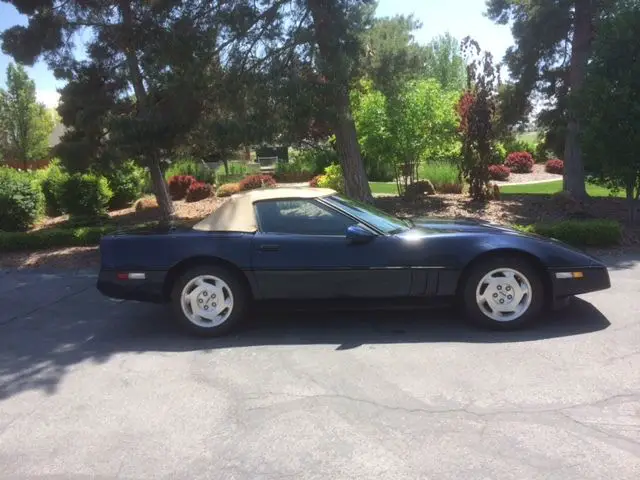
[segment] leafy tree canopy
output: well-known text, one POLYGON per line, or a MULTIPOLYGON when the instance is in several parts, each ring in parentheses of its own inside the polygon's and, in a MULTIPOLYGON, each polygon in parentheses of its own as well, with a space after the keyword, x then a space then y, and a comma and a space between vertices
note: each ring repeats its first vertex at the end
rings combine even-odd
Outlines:
POLYGON ((640 6, 636 1, 622 0, 616 9, 602 21, 591 61, 588 68, 584 88, 576 102, 583 128, 581 137, 586 164, 597 180, 610 187, 625 189, 630 205, 630 219, 635 222, 640 194, 640 124, 640 64, 637 60, 640 56, 640 40, 637 35, 640 30, 640 6))
POLYGON ((26 169, 30 162, 45 159, 49 154, 49 139, 55 125, 55 119, 42 103, 37 103, 35 82, 29 78, 24 68, 20 65, 9 64, 7 71, 6 89, 0 91, 0 148, 4 157, 20 161, 26 169))

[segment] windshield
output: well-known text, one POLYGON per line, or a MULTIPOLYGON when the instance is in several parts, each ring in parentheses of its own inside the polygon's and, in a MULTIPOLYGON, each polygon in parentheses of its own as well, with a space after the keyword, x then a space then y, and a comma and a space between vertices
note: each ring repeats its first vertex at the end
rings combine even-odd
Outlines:
POLYGON ((362 202, 336 195, 325 197, 325 200, 367 224, 371 225, 386 234, 396 234, 408 230, 412 223, 408 220, 402 220, 372 206, 362 202))

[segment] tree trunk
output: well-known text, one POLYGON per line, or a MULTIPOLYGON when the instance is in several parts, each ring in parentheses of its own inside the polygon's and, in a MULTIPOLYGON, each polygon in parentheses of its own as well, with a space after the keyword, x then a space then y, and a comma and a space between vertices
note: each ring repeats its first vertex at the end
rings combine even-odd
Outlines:
MULTIPOLYGON (((160 167, 160 158, 156 152, 151 152, 147 157, 148 167, 150 172, 154 194, 160 210, 162 223, 169 223, 175 214, 175 209, 160 167)), ((135 52, 130 46, 125 44, 123 46, 130 77, 131 82, 134 88, 134 92, 137 102, 137 112, 138 116, 144 116, 148 103, 148 99, 139 65, 138 59, 135 52)), ((124 28, 127 33, 131 32, 132 26, 132 15, 130 2, 127 0, 120 0, 120 9, 122 16, 124 28)))
POLYGON ((628 221, 629 225, 635 225, 637 218, 637 214, 638 208, 640 204, 638 197, 640 193, 640 188, 636 188, 637 186, 637 180, 635 175, 627 181, 625 186, 628 211, 628 221))
POLYGON ((348 63, 341 45, 342 36, 347 33, 342 31, 335 19, 342 18, 345 14, 335 0, 307 0, 307 4, 311 12, 314 25, 315 37, 319 50, 321 62, 321 71, 328 80, 331 91, 331 106, 334 110, 333 115, 333 126, 336 137, 336 145, 343 171, 345 182, 345 192, 348 196, 365 202, 372 203, 373 199, 361 155, 349 99, 349 80, 348 63))
POLYGON ((373 199, 362 159, 358 142, 356 129, 349 103, 349 97, 347 92, 341 92, 336 106, 337 110, 337 117, 335 129, 336 139, 336 145, 342 167, 345 180, 345 192, 347 196, 369 203, 373 203, 373 199))
MULTIPOLYGON (((569 78, 569 94, 572 95, 579 91, 584 82, 589 54, 593 36, 593 21, 594 11, 593 0, 575 0, 574 25, 574 32, 572 42, 572 51, 569 78)), ((581 200, 587 197, 585 185, 585 174, 581 148, 579 142, 579 124, 574 111, 570 106, 568 113, 569 117, 568 128, 565 141, 564 170, 564 190, 570 193, 574 198, 581 200)))

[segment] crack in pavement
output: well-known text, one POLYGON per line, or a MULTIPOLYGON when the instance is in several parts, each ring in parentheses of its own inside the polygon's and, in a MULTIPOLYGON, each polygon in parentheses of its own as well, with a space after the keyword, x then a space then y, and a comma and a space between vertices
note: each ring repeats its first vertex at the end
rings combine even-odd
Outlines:
MULTIPOLYGON (((481 418, 499 415, 522 414, 533 414, 561 412, 578 408, 601 405, 615 400, 630 399, 634 400, 640 398, 640 393, 618 394, 595 401, 576 404, 560 407, 537 409, 495 410, 491 411, 473 410, 470 405, 462 408, 444 409, 412 408, 390 405, 377 402, 373 400, 352 397, 345 395, 331 394, 298 395, 294 394, 271 392, 265 392, 265 395, 250 397, 252 396, 245 397, 249 400, 257 400, 269 396, 279 396, 297 399, 313 399, 317 398, 336 399, 341 399, 359 403, 367 404, 381 409, 411 413, 446 414, 464 413, 476 417, 481 418)), ((246 410, 258 410, 271 408, 275 405, 261 406, 251 407, 246 410)))

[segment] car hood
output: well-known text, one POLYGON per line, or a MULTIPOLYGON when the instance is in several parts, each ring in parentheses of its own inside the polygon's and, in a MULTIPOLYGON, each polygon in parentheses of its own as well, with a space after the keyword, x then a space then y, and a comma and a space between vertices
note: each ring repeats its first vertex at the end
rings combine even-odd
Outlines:
POLYGON ((424 232, 425 234, 444 233, 496 233, 501 232, 519 234, 520 232, 503 226, 479 220, 465 219, 429 218, 412 219, 414 225, 412 229, 415 233, 424 232))
POLYGON ((428 218, 418 218, 412 219, 413 223, 412 229, 406 232, 405 235, 416 236, 427 236, 437 234, 457 234, 476 233, 512 235, 531 238, 548 243, 559 245, 575 249, 557 240, 546 237, 533 233, 523 232, 503 225, 491 223, 482 220, 468 219, 428 218))

